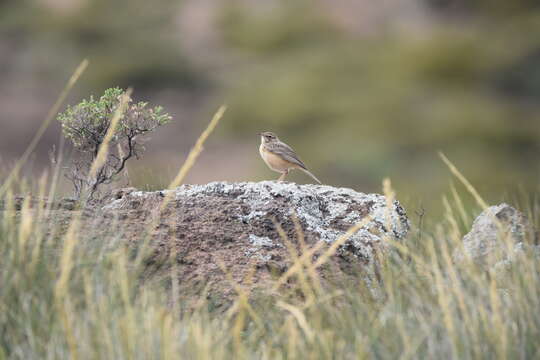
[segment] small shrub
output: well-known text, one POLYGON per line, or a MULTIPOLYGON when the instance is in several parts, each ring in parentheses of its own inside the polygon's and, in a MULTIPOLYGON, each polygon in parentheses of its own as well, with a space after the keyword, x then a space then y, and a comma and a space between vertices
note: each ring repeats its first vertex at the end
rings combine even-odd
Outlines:
POLYGON ((100 185, 110 183, 125 169, 126 163, 132 157, 139 158, 145 150, 142 136, 171 121, 171 116, 163 111, 162 107, 147 108, 147 102, 134 103, 129 99, 126 109, 121 117, 114 134, 109 144, 109 149, 106 159, 94 176, 89 176, 90 169, 96 157, 111 123, 112 116, 120 104, 120 100, 125 92, 119 88, 112 88, 105 91, 104 95, 96 101, 92 96, 89 100, 84 100, 76 106, 69 106, 64 113, 59 114, 58 119, 61 123, 63 133, 73 144, 75 151, 71 167, 66 176, 73 183, 75 195, 79 199, 82 195, 86 200, 94 197, 100 185))

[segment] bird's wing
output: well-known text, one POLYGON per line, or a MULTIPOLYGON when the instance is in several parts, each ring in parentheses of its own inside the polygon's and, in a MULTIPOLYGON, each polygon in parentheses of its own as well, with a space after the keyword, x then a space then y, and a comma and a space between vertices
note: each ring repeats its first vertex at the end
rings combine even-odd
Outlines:
POLYGON ((289 146, 285 144, 280 142, 281 143, 272 143, 267 147, 268 151, 276 154, 288 161, 299 166, 304 169, 307 169, 305 165, 298 157, 293 149, 289 146))

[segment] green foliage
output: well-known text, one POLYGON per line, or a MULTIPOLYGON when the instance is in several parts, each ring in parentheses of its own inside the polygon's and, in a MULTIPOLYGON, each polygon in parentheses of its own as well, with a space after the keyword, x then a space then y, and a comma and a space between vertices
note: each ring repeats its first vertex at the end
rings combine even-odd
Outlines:
MULTIPOLYGON (((109 127, 111 119, 120 103, 124 90, 117 88, 110 88, 105 91, 103 96, 96 100, 91 96, 88 100, 84 100, 79 104, 75 106, 68 106, 65 112, 58 115, 58 120, 61 122, 64 135, 70 140, 76 148, 83 150, 87 150, 89 145, 93 151, 94 149, 93 144, 101 144, 109 127)), ((147 108, 147 102, 139 102, 135 104, 130 103, 128 107, 122 116, 119 124, 116 130, 113 143, 118 142, 127 137, 140 135, 153 130, 157 127, 166 124, 171 121, 171 116, 165 112, 161 106, 157 106, 153 108, 147 108)))
POLYGON ((105 91, 104 95, 97 101, 92 97, 73 107, 69 106, 66 111, 58 115, 64 135, 72 142, 77 153, 70 172, 66 175, 73 183, 77 198, 83 194, 91 198, 100 185, 112 182, 116 176, 125 169, 126 163, 132 157, 140 158, 145 149, 142 144, 143 136, 153 131, 158 127, 166 124, 171 121, 171 116, 163 111, 162 107, 147 108, 148 103, 143 102, 133 103, 129 97, 126 107, 123 111, 111 137, 108 143, 106 158, 98 168, 95 175, 90 176, 90 169, 97 158, 99 150, 106 140, 106 136, 111 126, 111 119, 121 104, 121 100, 124 96, 124 91, 119 88, 112 88, 105 91))

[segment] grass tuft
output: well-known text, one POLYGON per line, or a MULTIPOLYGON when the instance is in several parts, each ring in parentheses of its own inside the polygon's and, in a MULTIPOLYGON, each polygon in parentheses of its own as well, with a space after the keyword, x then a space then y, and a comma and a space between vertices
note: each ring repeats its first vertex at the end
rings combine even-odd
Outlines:
MULTIPOLYGON (((465 207, 458 190, 451 188, 452 197, 443 199, 446 213, 443 219, 431 219, 410 232, 410 238, 401 243, 390 243, 394 248, 381 261, 378 270, 380 281, 376 283, 348 282, 322 285, 317 271, 364 222, 358 224, 339 240, 336 246, 306 245, 300 226, 296 226, 296 239, 291 239, 276 225, 289 251, 292 266, 271 284, 271 294, 262 295, 248 289, 253 273, 247 275, 244 285, 236 283, 223 265, 224 278, 237 294, 227 311, 213 309, 210 298, 204 289, 193 306, 173 293, 178 287, 140 280, 145 270, 144 255, 134 256, 126 244, 109 238, 82 241, 80 219, 77 215, 62 236, 49 220, 56 210, 32 204, 28 198, 19 206, 12 199, 17 183, 4 189, 0 228, 0 359, 59 359, 118 358, 141 359, 157 358, 220 359, 365 359, 369 358, 408 359, 484 359, 504 358, 531 359, 540 357, 540 265, 537 257, 528 253, 518 256, 503 277, 469 266, 457 266, 452 259, 452 253, 460 244, 463 228, 477 214, 465 207), (366 288, 382 295, 375 299, 366 288), (322 252, 314 261, 315 252, 322 252)), ((171 187, 179 185, 195 162, 204 142, 223 114, 222 107, 205 133, 199 140, 171 187)), ((37 194, 54 193, 54 180, 47 189, 45 175, 30 192, 37 194)), ((535 220, 539 217, 537 201, 532 195, 527 210, 535 220)), ((449 167, 471 193, 476 191, 453 165, 449 167)), ((384 190, 391 200, 397 197, 389 181, 384 181, 384 190)), ((181 281, 172 270, 171 279, 181 281)))

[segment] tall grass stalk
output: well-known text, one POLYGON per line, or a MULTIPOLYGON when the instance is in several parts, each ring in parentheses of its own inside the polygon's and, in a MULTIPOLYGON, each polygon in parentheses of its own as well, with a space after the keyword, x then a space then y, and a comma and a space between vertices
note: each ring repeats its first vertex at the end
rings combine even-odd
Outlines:
POLYGON ((4 182, 0 187, 0 197, 4 195, 7 189, 11 188, 20 171, 32 153, 51 122, 57 114, 72 88, 86 69, 88 65, 88 60, 84 59, 76 69, 61 92, 58 98, 49 111, 45 119, 31 141, 29 145, 18 161, 16 163, 4 182))
MULTIPOLYGON (((195 164, 200 154, 204 148, 203 146, 207 139, 214 130, 223 116, 226 110, 226 106, 222 104, 218 109, 205 130, 201 134, 187 156, 186 160, 171 183, 166 187, 169 189, 173 189, 182 184, 185 178, 191 169, 195 164)), ((161 209, 164 209, 171 199, 172 193, 169 192, 162 203, 161 209)))
MULTIPOLYGON (((272 291, 262 293, 252 289, 254 267, 241 283, 235 282, 228 269, 221 263, 224 279, 236 293, 229 308, 214 310, 205 289, 194 301, 195 305, 182 297, 172 298, 170 283, 140 277, 146 268, 144 254, 134 257, 129 247, 115 235, 84 241, 83 216, 75 215, 66 229, 55 229, 56 210, 26 199, 21 203, 14 202, 13 194, 16 184, 5 188, 0 230, 0 358, 16 359, 265 359, 531 359, 540 357, 540 265, 537 257, 526 252, 518 257, 503 278, 467 265, 457 267, 451 256, 461 241, 461 224, 478 214, 464 206, 458 191, 450 190, 452 197, 443 201, 447 210, 444 219, 429 219, 433 225, 424 231, 421 241, 388 242, 394 249, 380 259, 380 282, 365 282, 361 274, 353 281, 326 283, 317 270, 334 256, 338 246, 306 245, 299 223, 295 239, 287 237, 278 224, 278 232, 289 251, 291 266, 268 285, 272 291), (366 287, 383 296, 376 298, 366 293, 366 287)), ((42 177, 31 191, 37 194, 49 194, 53 185, 42 177)), ((361 222, 339 239, 341 245, 366 222, 361 222)), ((383 189, 392 198, 399 198, 387 181, 383 189)), ((537 218, 537 206, 531 206, 532 215, 537 218)), ((171 273, 172 281, 183 281, 171 273)))

